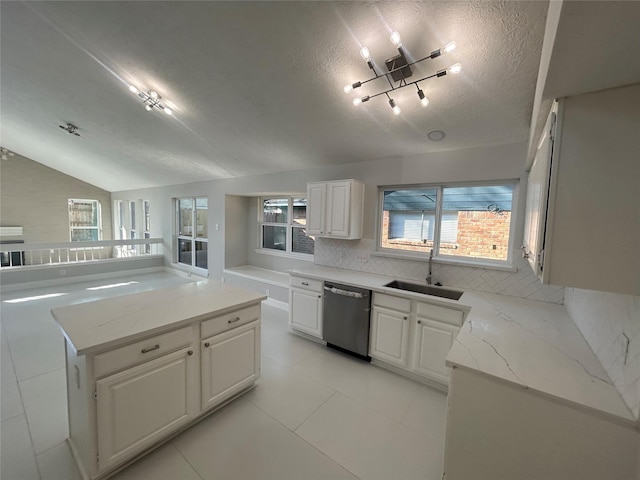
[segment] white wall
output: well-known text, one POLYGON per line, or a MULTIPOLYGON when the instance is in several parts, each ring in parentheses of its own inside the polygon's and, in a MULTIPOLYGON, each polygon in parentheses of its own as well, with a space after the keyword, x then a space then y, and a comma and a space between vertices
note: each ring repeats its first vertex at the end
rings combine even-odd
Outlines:
MULTIPOLYGON (((151 200, 151 236, 165 238, 166 265, 172 264, 174 215, 171 199, 183 196, 207 196, 209 200, 209 274, 214 278, 219 278, 225 265, 225 246, 232 248, 246 248, 247 259, 262 267, 283 271, 297 265, 306 266, 307 262, 260 255, 258 260, 253 251, 257 245, 254 235, 247 227, 247 247, 227 244, 243 232, 236 222, 247 225, 246 220, 251 221, 252 210, 248 210, 244 218, 226 220, 225 195, 243 196, 264 194, 306 192, 306 182, 352 178, 358 179, 367 185, 365 192, 364 237, 370 239, 375 237, 377 198, 377 186, 425 183, 478 181, 521 178, 526 151, 526 142, 521 143, 430 154, 341 165, 332 165, 295 171, 202 182, 130 191, 112 192, 112 200, 135 198, 143 198, 151 200), (228 239, 226 233, 227 228, 233 229, 228 239), (216 223, 220 228, 215 231, 216 223)), ((229 205, 229 216, 238 216, 238 202, 232 199, 229 205)), ((521 241, 521 233, 517 233, 515 246, 521 241)), ((231 253, 234 262, 241 258, 231 253)))
POLYGON ((637 419, 640 418, 640 296, 619 294, 570 288, 565 288, 565 307, 619 391, 622 397, 637 419), (625 336, 629 338, 628 353, 626 353, 627 341, 625 336))

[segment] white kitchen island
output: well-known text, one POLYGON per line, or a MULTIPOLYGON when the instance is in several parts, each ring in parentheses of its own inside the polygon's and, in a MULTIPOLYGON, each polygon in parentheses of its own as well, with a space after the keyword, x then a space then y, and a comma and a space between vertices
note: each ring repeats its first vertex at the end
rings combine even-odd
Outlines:
POLYGON ((163 289, 53 309, 52 314, 65 335, 69 429, 69 443, 83 477, 91 480, 106 478, 219 407, 251 388, 260 375, 260 305, 265 296, 216 282, 204 281, 169 289, 163 289))

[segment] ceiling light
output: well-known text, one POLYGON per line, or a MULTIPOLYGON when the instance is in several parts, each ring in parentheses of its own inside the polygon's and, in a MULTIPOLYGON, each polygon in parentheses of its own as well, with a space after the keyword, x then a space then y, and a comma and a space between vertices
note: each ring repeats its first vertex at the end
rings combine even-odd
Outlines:
POLYGON ((420 99, 421 103, 423 107, 427 107, 429 103, 429 101, 427 97, 425 95, 423 91, 419 87, 417 92, 420 99))
MULTIPOLYGON (((412 66, 427 59, 434 59, 444 54, 449 53, 456 48, 455 42, 450 42, 426 56, 415 61, 409 62, 402 47, 403 46, 400 35, 396 30, 390 36, 391 43, 398 48, 399 54, 386 60, 385 63, 387 70, 386 72, 378 73, 371 59, 370 53, 367 47, 362 47, 360 51, 360 55, 367 63, 369 67, 373 70, 374 76, 366 80, 353 83, 344 87, 344 92, 348 93, 354 89, 362 86, 367 83, 383 78, 386 79, 391 88, 353 100, 354 105, 358 105, 369 99, 384 95, 388 97, 391 105, 392 100, 388 94, 393 91, 411 85, 416 85, 420 82, 433 78, 438 78, 449 74, 457 74, 461 71, 462 67, 458 62, 447 69, 440 70, 433 74, 424 77, 414 81, 407 81, 413 74, 412 66)), ((422 90, 418 87, 418 95, 423 106, 427 106, 429 102, 422 90)), ((400 108, 393 102, 392 109, 397 116, 400 112, 400 108)))
POLYGON ((366 96, 362 97, 357 97, 353 99, 353 105, 356 106, 360 105, 362 103, 367 102, 370 98, 369 96, 366 96))
POLYGON ((445 132, 441 130, 431 130, 427 135, 428 139, 432 141, 440 141, 444 139, 445 137, 445 132))
POLYGON ((395 115, 399 115, 401 113, 401 109, 400 108, 393 99, 389 99, 389 103, 392 108, 392 110, 395 115))
POLYGON ((14 153, 3 147, 0 147, 0 158, 3 160, 8 160, 9 157, 14 156, 14 153))
POLYGON ((400 36, 398 32, 396 31, 395 31, 391 34, 390 39, 393 45, 397 48, 401 48, 402 46, 402 44, 400 36))
POLYGON ((66 123, 66 126, 60 125, 58 127, 66 131, 70 134, 75 136, 79 136, 81 135, 77 132, 78 128, 78 127, 70 123, 66 123))
POLYGON ((160 101, 162 97, 154 90, 150 90, 147 92, 142 91, 130 84, 129 89, 130 91, 135 94, 143 100, 145 110, 150 111, 155 108, 162 111, 169 116, 173 115, 173 112, 171 108, 167 107, 160 101))
POLYGON ((459 63, 457 63, 453 65, 448 69, 450 73, 455 74, 459 74, 462 69, 462 65, 459 63))

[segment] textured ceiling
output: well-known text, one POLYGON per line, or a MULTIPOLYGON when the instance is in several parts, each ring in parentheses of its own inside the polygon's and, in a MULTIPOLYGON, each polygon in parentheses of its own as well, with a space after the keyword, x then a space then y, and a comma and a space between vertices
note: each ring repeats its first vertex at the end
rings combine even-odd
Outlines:
MULTIPOLYGON (((338 164, 527 140, 548 3, 540 1, 470 2, 112 2, 1 2, 0 85, 2 146, 105 189, 113 191, 338 164), (451 54, 423 62, 416 75, 425 76, 459 61, 463 66, 462 74, 427 80, 420 85, 432 102, 423 110, 412 86, 392 95, 402 109, 401 116, 394 116, 385 98, 377 98, 356 108, 342 88, 346 83, 367 79, 371 73, 357 52, 366 44, 377 66, 396 53, 388 38, 393 29, 400 32, 407 53, 416 60, 454 39, 459 47, 451 54), (174 109, 174 117, 145 111, 140 100, 126 89, 129 82, 143 89, 155 89, 174 109), (68 122, 78 125, 81 137, 72 136, 57 127, 68 122), (434 129, 446 131, 446 138, 438 143, 428 140, 427 133, 434 129)), ((386 83, 381 78, 355 91, 364 95, 379 92, 386 83)))

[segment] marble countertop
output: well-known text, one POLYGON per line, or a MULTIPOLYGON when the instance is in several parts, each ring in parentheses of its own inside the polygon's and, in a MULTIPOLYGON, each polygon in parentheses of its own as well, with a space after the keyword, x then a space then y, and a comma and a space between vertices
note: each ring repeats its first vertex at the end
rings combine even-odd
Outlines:
POLYGON ((480 292, 468 291, 457 301, 383 287, 395 278, 353 271, 315 265, 289 271, 289 273, 322 280, 329 280, 370 289, 374 291, 428 302, 467 311, 466 319, 447 357, 447 365, 469 369, 519 386, 568 404, 594 412, 622 424, 637 428, 637 422, 569 315, 563 305, 480 292))
POLYGON ((66 338, 80 355, 100 352, 114 347, 202 320, 266 300, 266 296, 210 280, 205 280, 172 288, 162 289, 52 309, 52 315, 60 326, 66 338))

